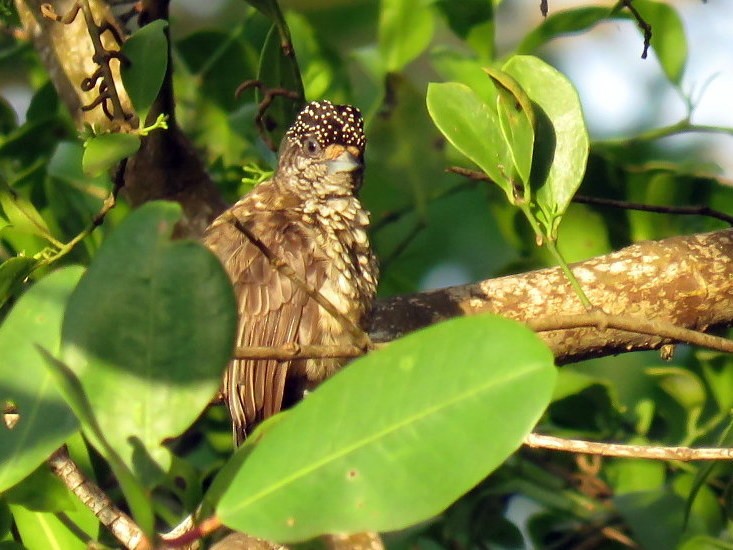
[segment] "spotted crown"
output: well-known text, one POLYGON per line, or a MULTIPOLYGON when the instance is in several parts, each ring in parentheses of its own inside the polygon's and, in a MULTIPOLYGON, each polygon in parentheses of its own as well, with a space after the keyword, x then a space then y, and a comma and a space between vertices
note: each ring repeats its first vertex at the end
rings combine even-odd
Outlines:
POLYGON ((285 135, 296 142, 306 136, 313 136, 323 148, 334 143, 347 146, 351 145, 363 150, 366 143, 363 126, 363 119, 358 108, 348 105, 334 105, 329 100, 310 102, 299 113, 295 121, 285 135))

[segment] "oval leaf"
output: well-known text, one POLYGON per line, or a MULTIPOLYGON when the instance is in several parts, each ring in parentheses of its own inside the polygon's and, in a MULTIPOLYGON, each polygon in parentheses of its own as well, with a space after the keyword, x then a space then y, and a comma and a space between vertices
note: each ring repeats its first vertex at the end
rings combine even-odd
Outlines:
POLYGON ((530 99, 518 83, 506 73, 492 68, 483 69, 492 80, 498 92, 496 103, 502 134, 512 155, 513 165, 526 187, 529 183, 534 143, 534 115, 530 99))
POLYGON ((568 79, 554 68, 538 58, 531 56, 512 56, 502 68, 512 76, 522 87, 532 101, 539 106, 549 123, 544 125, 539 120, 536 130, 535 149, 538 153, 533 161, 532 188, 538 207, 543 215, 539 219, 550 237, 556 237, 557 225, 584 177, 589 148, 589 139, 578 94, 568 79), (537 167, 547 165, 547 170, 537 167), (538 155, 545 157, 538 161, 538 155))
POLYGON ((328 381, 263 433, 260 441, 239 451, 248 455, 218 504, 217 515, 228 527, 279 542, 304 540, 328 532, 386 531, 403 528, 437 514, 478 483, 515 451, 540 417, 551 398, 556 374, 551 352, 534 333, 520 324, 493 315, 451 320, 410 335, 360 359, 328 381))
POLYGON ((15 484, 29 474, 78 429, 78 422, 54 386, 45 366, 45 360, 36 348, 37 344, 55 353, 59 348, 62 318, 68 298, 83 273, 82 267, 69 267, 54 272, 31 287, 18 301, 0 327, 0 404, 9 401, 15 405, 20 416, 18 422, 12 430, 7 430, 5 425, 0 425, 0 492, 15 484))
POLYGON ((127 465, 147 484, 153 483, 170 458, 162 441, 180 434, 196 419, 218 388, 221 374, 231 354, 237 315, 231 283, 218 259, 199 243, 169 240, 174 227, 180 216, 180 207, 174 203, 149 202, 129 216, 103 245, 69 302, 62 330, 62 350, 64 362, 76 373, 87 396, 102 432, 127 465))
POLYGON ((140 139, 137 135, 120 133, 109 133, 95 136, 89 139, 85 143, 85 148, 82 161, 83 170, 86 175, 93 176, 97 176, 107 171, 112 168, 123 159, 128 157, 136 153, 140 146, 140 139))
POLYGON ((511 179, 512 156, 500 128, 498 113, 484 102, 469 86, 449 81, 448 83, 429 83, 427 95, 427 107, 433 122, 452 145, 482 169, 507 195, 510 202, 514 203, 514 183, 511 179))
POLYGON ((427 48, 432 38, 434 27, 434 15, 430 9, 423 0, 382 0, 379 21, 379 49, 384 66, 384 72, 399 72, 427 48))
POLYGON ((124 86, 140 119, 140 125, 144 125, 147 114, 158 95, 166 73, 168 60, 168 42, 166 31, 168 25, 167 21, 158 19, 140 28, 127 39, 122 48, 122 53, 129 63, 122 63, 121 74, 124 86))
POLYGON ((682 78, 687 58, 687 42, 682 22, 676 10, 666 3, 649 0, 639 0, 633 4, 642 17, 652 28, 651 46, 654 51, 665 74, 671 82, 679 85, 682 78))

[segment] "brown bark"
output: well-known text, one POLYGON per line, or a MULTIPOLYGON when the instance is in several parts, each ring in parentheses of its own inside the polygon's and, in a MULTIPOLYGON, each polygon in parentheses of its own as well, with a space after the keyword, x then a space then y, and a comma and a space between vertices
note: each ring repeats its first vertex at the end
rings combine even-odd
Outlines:
MULTIPOLYGON (((681 327, 700 330, 719 325, 729 325, 733 319, 733 228, 716 232, 638 243, 613 253, 573 265, 573 270, 593 305, 608 314, 632 316, 645 320, 654 319, 663 320, 681 327)), ((378 302, 369 328, 374 341, 388 341, 409 332, 452 317, 490 312, 523 322, 563 315, 584 313, 583 307, 559 268, 549 268, 445 289, 389 298, 378 302)), ((636 350, 656 349, 669 341, 659 337, 590 327, 542 333, 543 337, 553 350, 560 363, 636 350)))

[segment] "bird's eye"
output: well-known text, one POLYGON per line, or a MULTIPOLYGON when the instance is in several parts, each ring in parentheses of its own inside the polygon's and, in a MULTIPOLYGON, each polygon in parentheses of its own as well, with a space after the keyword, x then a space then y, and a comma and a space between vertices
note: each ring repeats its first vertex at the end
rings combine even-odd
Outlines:
POLYGON ((318 142, 312 137, 309 137, 304 140, 303 144, 305 150, 309 155, 314 156, 320 152, 321 148, 318 142))

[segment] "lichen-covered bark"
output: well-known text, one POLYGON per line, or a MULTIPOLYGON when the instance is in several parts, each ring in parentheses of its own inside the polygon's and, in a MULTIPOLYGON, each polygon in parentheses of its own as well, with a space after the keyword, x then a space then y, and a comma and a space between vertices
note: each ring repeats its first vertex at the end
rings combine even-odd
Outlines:
MULTIPOLYGON (((573 265, 573 270, 593 305, 609 314, 636 316, 640 318, 665 320, 681 327, 697 329, 730 324, 733 320, 733 229, 711 233, 638 243, 613 253, 573 265)), ((385 299, 378 303, 372 319, 370 332, 376 341, 390 340, 408 332, 452 317, 490 312, 523 322, 555 316, 584 313, 583 307, 559 268, 551 268, 428 292, 385 299)), ((634 350, 655 349, 668 342, 660 338, 619 331, 586 328, 541 333, 561 362, 634 350)))
MULTIPOLYGON (((97 89, 82 91, 80 87, 83 80, 91 76, 98 67, 93 60, 94 50, 82 13, 78 13, 75 20, 67 25, 44 18, 41 13, 41 5, 47 0, 16 0, 15 4, 24 29, 32 41, 62 101, 67 107, 76 124, 80 129, 87 125, 94 127, 98 132, 112 129, 110 121, 99 107, 83 113, 81 106, 90 104, 98 95, 97 89)), ((105 22, 114 23, 114 18, 109 12, 107 4, 98 0, 90 0, 90 7, 98 24, 105 22)), ((118 61, 114 60, 110 65, 117 84, 117 91, 124 110, 129 113, 133 112, 130 101, 121 84, 118 61)), ((57 14, 63 16, 74 6, 74 0, 56 0, 52 5, 57 14)), ((101 36, 103 45, 109 50, 116 50, 120 48, 108 31, 101 36)))

